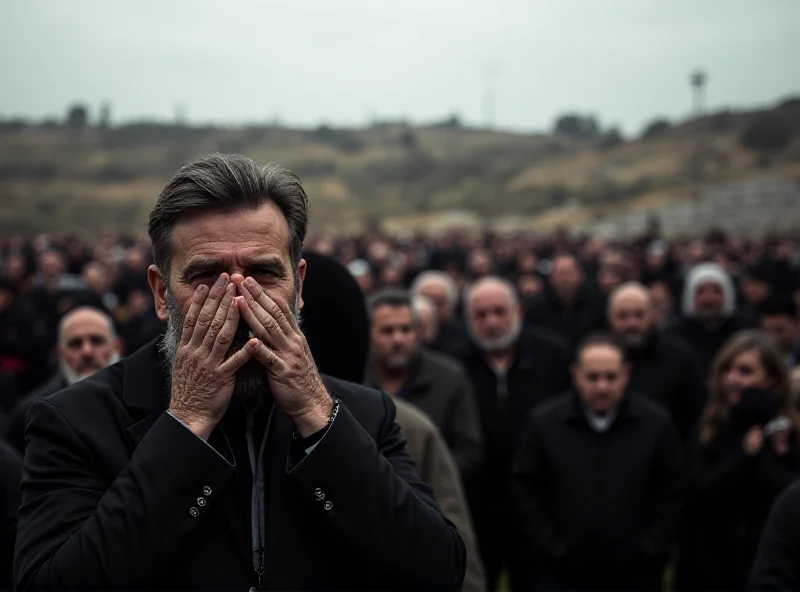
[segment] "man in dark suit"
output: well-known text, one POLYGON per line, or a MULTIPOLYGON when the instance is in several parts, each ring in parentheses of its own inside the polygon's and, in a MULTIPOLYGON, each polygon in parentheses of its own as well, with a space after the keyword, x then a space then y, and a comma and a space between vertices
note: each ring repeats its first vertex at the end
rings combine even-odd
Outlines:
POLYGON ((402 290, 385 290, 371 295, 369 302, 371 317, 371 347, 370 364, 365 383, 386 392, 396 398, 404 399, 421 409, 439 428, 453 455, 462 476, 468 476, 479 467, 482 459, 482 439, 477 407, 468 373, 461 363, 449 356, 419 347, 419 323, 413 312, 410 296, 402 290))
POLYGON ((529 569, 533 568, 538 590, 661 590, 661 573, 677 535, 683 499, 683 463, 678 435, 664 406, 626 393, 629 372, 624 361, 623 346, 605 335, 587 336, 578 349, 572 390, 535 408, 522 435, 512 474, 515 524, 529 569))
POLYGON ((32 407, 29 423, 15 564, 17 589, 427 589, 458 590, 465 573, 465 547, 454 527, 445 520, 430 490, 413 471, 389 396, 342 380, 320 376, 297 323, 306 268, 301 252, 307 228, 307 198, 296 176, 278 167, 260 167, 244 157, 212 155, 184 167, 164 188, 149 220, 155 263, 147 272, 159 317, 168 324, 166 335, 116 364, 32 407))

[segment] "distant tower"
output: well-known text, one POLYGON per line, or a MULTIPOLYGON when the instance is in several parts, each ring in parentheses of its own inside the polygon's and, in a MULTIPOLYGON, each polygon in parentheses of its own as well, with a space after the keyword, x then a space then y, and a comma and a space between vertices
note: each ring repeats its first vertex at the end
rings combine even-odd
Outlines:
MULTIPOLYGON (((700 185, 703 179, 703 139, 702 137, 703 131, 700 126, 699 122, 695 122, 695 139, 691 161, 691 171, 692 191, 695 199, 699 199, 701 190, 700 185)), ((694 97, 694 118, 698 119, 703 116, 704 108, 704 95, 707 78, 706 74, 700 70, 696 70, 691 74, 690 79, 694 97)))
POLYGON ((702 115, 704 106, 704 94, 707 77, 705 73, 701 70, 697 70, 692 73, 690 79, 693 90, 694 98, 694 116, 699 117, 702 115))

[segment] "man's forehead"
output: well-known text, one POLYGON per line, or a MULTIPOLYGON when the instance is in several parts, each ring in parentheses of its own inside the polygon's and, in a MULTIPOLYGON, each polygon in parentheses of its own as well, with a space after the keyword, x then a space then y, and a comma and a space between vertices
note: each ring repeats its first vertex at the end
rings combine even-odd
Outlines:
POLYGON ((109 337, 110 331, 107 321, 98 316, 84 316, 86 317, 71 319, 64 326, 62 334, 65 340, 73 339, 77 337, 90 336, 101 336, 105 338, 109 337))
POLYGON ((193 258, 223 258, 228 264, 242 258, 268 254, 278 255, 288 258, 289 231, 287 222, 281 211, 275 204, 269 202, 260 208, 225 212, 207 210, 183 216, 173 227, 173 257, 176 262, 186 263, 193 258))
POLYGON ((401 306, 379 305, 373 312, 375 319, 387 324, 390 323, 400 323, 410 321, 412 316, 410 307, 406 306, 401 306))
POLYGON ((496 285, 486 286, 473 292, 471 300, 473 308, 482 308, 504 306, 508 306, 510 302, 510 297, 507 290, 501 286, 496 285))
POLYGON ((580 360, 581 366, 587 369, 592 368, 600 368, 619 367, 622 363, 622 354, 614 348, 607 346, 596 346, 584 349, 580 356, 580 360))

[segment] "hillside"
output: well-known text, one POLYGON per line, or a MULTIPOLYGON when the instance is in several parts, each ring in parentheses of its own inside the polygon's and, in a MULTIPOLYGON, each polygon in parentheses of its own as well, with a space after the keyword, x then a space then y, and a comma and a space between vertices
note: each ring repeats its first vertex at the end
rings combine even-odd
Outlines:
POLYGON ((722 113, 673 127, 651 137, 619 143, 573 139, 562 136, 528 135, 466 129, 455 126, 422 127, 388 124, 362 129, 291 130, 272 127, 207 128, 141 124, 112 128, 0 125, 0 231, 92 230, 104 228, 139 231, 145 228, 147 215, 162 185, 179 166, 197 154, 213 151, 240 152, 262 162, 276 162, 294 170, 303 180, 311 200, 312 230, 331 232, 356 232, 379 223, 392 231, 433 226, 465 212, 484 223, 501 227, 541 228, 564 223, 577 226, 611 213, 689 199, 694 192, 728 182, 772 174, 800 181, 800 100, 791 100, 769 112, 795 133, 787 145, 766 158, 741 146, 742 129, 766 113, 722 113), (692 182, 692 162, 700 162, 698 184, 692 182))

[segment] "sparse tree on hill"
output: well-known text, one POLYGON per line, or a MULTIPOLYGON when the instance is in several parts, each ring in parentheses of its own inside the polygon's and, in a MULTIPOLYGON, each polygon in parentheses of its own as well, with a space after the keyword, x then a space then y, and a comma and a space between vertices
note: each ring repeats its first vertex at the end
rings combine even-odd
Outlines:
POLYGON ((87 107, 81 104, 75 104, 70 107, 68 111, 66 125, 73 129, 82 129, 86 127, 88 123, 88 111, 87 107))
POLYGON ((741 142, 744 147, 759 153, 759 166, 766 166, 770 164, 772 154, 782 150, 790 143, 792 132, 789 123, 781 115, 774 113, 766 113, 752 119, 743 130, 741 137, 741 142))
POLYGON ((601 149, 608 150, 612 149, 622 144, 625 141, 618 127, 611 128, 603 134, 599 145, 601 149))
POLYGON ((647 125, 642 133, 642 139, 647 140, 660 136, 671 127, 669 121, 665 119, 658 119, 653 121, 647 125))
POLYGON ((577 139, 584 139, 593 140, 598 138, 600 134, 600 126, 594 116, 583 116, 579 114, 568 114, 558 117, 555 123, 555 133, 577 139))

